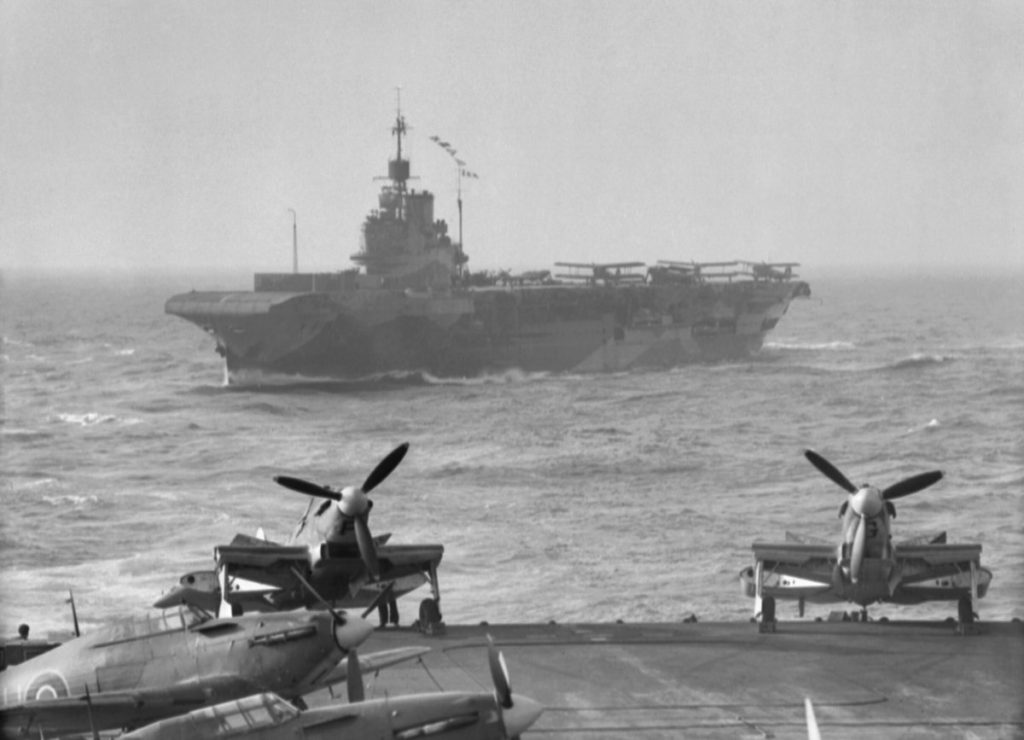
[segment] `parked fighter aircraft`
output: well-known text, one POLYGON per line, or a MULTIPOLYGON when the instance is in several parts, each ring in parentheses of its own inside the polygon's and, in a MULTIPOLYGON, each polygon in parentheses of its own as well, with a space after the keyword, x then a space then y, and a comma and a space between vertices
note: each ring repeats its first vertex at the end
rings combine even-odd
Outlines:
POLYGON ((755 564, 739 574, 747 595, 755 598, 755 617, 759 612, 763 631, 775 629, 775 598, 799 599, 801 616, 805 602, 852 602, 862 606, 861 618, 867 619, 866 606, 878 602, 914 604, 932 600, 958 600, 958 615, 961 626, 974 621, 973 602, 985 595, 993 574, 980 566, 981 544, 946 544, 946 533, 894 544, 890 532, 890 520, 896 516, 893 500, 921 491, 939 481, 943 475, 939 470, 912 476, 882 490, 866 484, 858 488, 822 456, 809 449, 804 454, 819 471, 851 495, 841 507, 842 537, 839 545, 787 533, 787 542, 777 544, 758 542, 753 543, 755 564))
POLYGON ((150 725, 124 736, 120 740, 180 740, 187 737, 208 740, 229 736, 237 739, 287 740, 328 737, 338 740, 373 738, 459 738, 465 740, 500 740, 517 737, 537 720, 544 709, 534 701, 521 696, 513 700, 504 661, 491 642, 489 646, 489 662, 495 693, 442 692, 366 700, 359 662, 350 651, 348 678, 349 704, 323 706, 300 711, 277 695, 264 693, 198 710, 150 725))
POLYGON ((556 277, 573 280, 584 280, 593 285, 602 282, 606 284, 614 284, 626 282, 644 282, 644 274, 629 271, 635 268, 641 268, 645 266, 644 262, 591 263, 555 262, 556 266, 570 269, 569 273, 556 275, 556 277))
POLYGON ((238 534, 230 545, 215 548, 216 570, 187 573, 176 588, 155 603, 159 609, 183 602, 212 613, 229 614, 297 608, 317 603, 309 590, 303 586, 302 579, 308 579, 317 593, 333 605, 348 607, 368 605, 386 588, 390 589, 381 614, 394 624, 398 622, 396 599, 429 581, 433 596, 421 602, 419 620, 424 626, 441 623, 437 569, 444 552, 443 545, 389 545, 389 534, 373 538, 368 527, 368 515, 374 503, 366 495, 387 478, 404 458, 409 446, 404 442, 386 456, 360 486, 349 486, 339 489, 288 476, 275 476, 277 484, 312 497, 287 545, 270 542, 263 538, 238 534), (308 544, 295 544, 303 534, 308 544), (313 511, 317 498, 325 500, 313 511))
MULTIPOLYGON (((272 691, 285 698, 300 703, 303 694, 346 679, 347 667, 341 658, 372 634, 372 626, 358 616, 333 610, 212 619, 181 610, 123 622, 73 639, 45 653, 0 673, 0 733, 4 737, 37 737, 130 727, 262 691, 272 691)), ((370 668, 379 668, 424 652, 414 647, 365 656, 370 668)))

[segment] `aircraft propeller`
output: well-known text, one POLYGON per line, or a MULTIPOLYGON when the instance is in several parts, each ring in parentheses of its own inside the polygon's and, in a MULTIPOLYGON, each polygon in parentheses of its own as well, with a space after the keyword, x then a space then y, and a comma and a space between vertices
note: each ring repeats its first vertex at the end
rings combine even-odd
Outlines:
POLYGON ((509 737, 516 738, 524 731, 533 724, 543 711, 542 706, 530 699, 521 697, 514 703, 512 694, 507 667, 502 654, 497 650, 492 637, 488 634, 488 659, 491 676, 495 687, 495 697, 500 709, 502 719, 509 737))
POLYGON ((356 622, 356 631, 369 630, 363 635, 364 639, 373 630, 360 618, 352 620, 348 618, 344 612, 340 612, 333 608, 329 602, 325 599, 300 572, 294 565, 291 569, 293 574, 306 589, 320 602, 324 609, 330 613, 333 619, 333 626, 335 641, 344 654, 353 649, 345 646, 349 641, 349 636, 346 629, 350 622, 356 622))
POLYGON ((361 669, 356 650, 352 648, 347 657, 347 668, 346 675, 348 699, 349 703, 355 703, 365 701, 365 689, 361 669))
POLYGON ((921 491, 939 481, 943 476, 942 471, 932 471, 911 476, 881 491, 873 486, 865 485, 859 488, 853 485, 838 469, 822 456, 808 448, 804 453, 810 463, 823 474, 851 495, 848 505, 857 517, 850 555, 850 567, 851 579, 855 584, 858 579, 866 545, 867 529, 863 520, 878 516, 884 508, 889 510, 891 516, 895 516, 895 509, 889 501, 921 491))
MULTIPOLYGON (((312 496, 334 500, 340 513, 353 521, 358 548, 369 573, 375 579, 379 578, 379 565, 376 550, 367 520, 373 502, 366 495, 375 488, 389 476, 400 463, 408 451, 409 443, 405 442, 399 445, 380 461, 364 482, 361 487, 347 486, 339 491, 327 486, 288 476, 274 476, 275 482, 289 489, 312 496)), ((303 529, 311 507, 308 507, 293 536, 293 540, 303 529)))

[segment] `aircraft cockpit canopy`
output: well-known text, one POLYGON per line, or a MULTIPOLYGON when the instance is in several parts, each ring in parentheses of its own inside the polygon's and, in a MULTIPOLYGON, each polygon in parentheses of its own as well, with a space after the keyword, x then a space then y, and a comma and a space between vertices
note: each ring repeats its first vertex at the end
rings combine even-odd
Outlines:
POLYGON ((290 703, 273 693, 262 693, 195 711, 190 717, 190 729, 189 733, 190 737, 218 738, 256 732, 262 729, 278 726, 299 717, 299 710, 290 703))

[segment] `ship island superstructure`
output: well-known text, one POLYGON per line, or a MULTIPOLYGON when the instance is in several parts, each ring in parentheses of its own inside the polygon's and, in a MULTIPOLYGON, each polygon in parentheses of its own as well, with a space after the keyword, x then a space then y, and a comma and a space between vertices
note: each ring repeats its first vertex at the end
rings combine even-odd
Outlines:
POLYGON ((518 274, 469 271, 461 241, 452 241, 446 221, 434 217, 434 194, 409 187, 410 161, 403 155, 404 117, 399 109, 392 132, 396 140, 396 156, 388 162, 388 176, 378 195, 378 206, 363 220, 361 249, 350 258, 358 266, 333 273, 256 273, 253 291, 191 292, 171 297, 164 310, 195 323, 216 338, 216 350, 224 357, 228 382, 277 375, 356 380, 391 373, 423 372, 438 377, 465 377, 513 369, 554 372, 594 372, 673 366, 689 362, 743 359, 758 351, 793 299, 810 295, 809 287, 794 274, 795 263, 760 263, 741 261, 702 263, 665 260, 651 266, 631 261, 608 264, 556 262, 562 273, 540 270, 518 274))

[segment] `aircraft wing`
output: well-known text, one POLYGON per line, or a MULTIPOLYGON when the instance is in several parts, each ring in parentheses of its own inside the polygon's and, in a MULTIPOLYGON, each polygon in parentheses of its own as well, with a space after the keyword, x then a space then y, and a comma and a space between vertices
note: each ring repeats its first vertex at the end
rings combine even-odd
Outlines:
POLYGON ((897 547, 895 553, 899 582, 893 594, 893 601, 910 604, 933 600, 950 600, 966 597, 981 597, 985 595, 992 578, 992 572, 980 566, 980 556, 982 548, 981 544, 904 544, 897 547))
MULTIPOLYGON (((368 675, 395 664, 416 658, 430 651, 430 647, 405 647, 358 655, 359 664, 363 675, 368 675)), ((347 679, 347 660, 343 660, 327 674, 316 681, 317 689, 343 682, 347 679)))
POLYGON ((837 549, 835 545, 823 543, 791 541, 782 543, 769 543, 755 542, 752 546, 756 560, 763 562, 766 567, 778 565, 790 565, 798 567, 813 567, 824 562, 830 569, 836 560, 837 549))
POLYGON ((922 545, 902 545, 896 549, 896 559, 903 583, 935 579, 970 572, 973 564, 976 569, 980 567, 980 556, 982 548, 980 544, 924 544, 922 545))
POLYGON ((226 697, 259 692, 259 687, 237 675, 224 675, 214 679, 204 679, 204 689, 191 682, 161 689, 92 693, 88 698, 84 692, 74 696, 31 701, 5 707, 0 713, 0 729, 3 737, 52 736, 89 733, 94 729, 98 731, 119 729, 126 726, 142 724, 162 718, 188 712, 216 700, 217 695, 226 697))
MULTIPOLYGON (((304 546, 289 546, 273 544, 252 538, 256 542, 241 544, 232 544, 215 548, 215 557, 218 567, 225 567, 231 576, 279 587, 294 583, 292 568, 297 567, 302 571, 307 571, 310 565, 310 556, 308 548, 304 546)), ((237 536, 234 542, 240 542, 237 536)))
MULTIPOLYGON (((834 584, 837 551, 834 545, 822 542, 809 542, 787 533, 787 541, 782 543, 768 543, 756 542, 752 545, 756 561, 762 567, 761 585, 762 595, 790 599, 807 599, 813 601, 835 601, 834 584)), ((755 568, 748 568, 740 574, 749 596, 755 596, 757 588, 755 568)))

